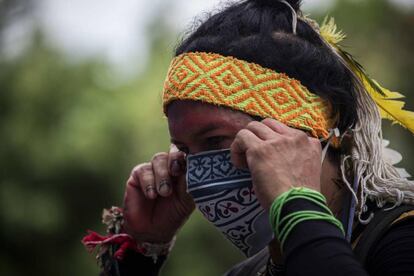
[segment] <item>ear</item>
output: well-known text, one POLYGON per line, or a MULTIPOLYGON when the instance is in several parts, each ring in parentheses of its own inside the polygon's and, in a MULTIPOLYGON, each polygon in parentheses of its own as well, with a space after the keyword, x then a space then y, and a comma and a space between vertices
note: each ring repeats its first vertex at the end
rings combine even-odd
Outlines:
POLYGON ((342 153, 351 153, 351 152, 353 145, 353 137, 351 133, 350 132, 346 132, 341 139, 340 145, 340 149, 342 153))

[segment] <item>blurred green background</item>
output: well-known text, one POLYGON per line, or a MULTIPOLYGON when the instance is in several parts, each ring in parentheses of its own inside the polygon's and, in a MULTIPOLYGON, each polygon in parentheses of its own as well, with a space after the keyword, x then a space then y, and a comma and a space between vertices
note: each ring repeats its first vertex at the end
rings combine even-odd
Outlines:
MULTIPOLYGON (((139 38, 147 40, 149 47, 145 60, 137 58, 131 62, 139 64, 141 69, 126 74, 98 55, 73 57, 49 41, 41 26, 36 25, 29 34, 30 42, 13 56, 3 50, 5 33, 14 25, 27 19, 38 2, 27 0, 1 0, 0 5, 0 236, 0 275, 98 275, 98 270, 93 256, 86 253, 80 242, 87 229, 105 231, 100 224, 101 208, 122 204, 124 184, 133 166, 147 160, 155 153, 167 150, 169 138, 165 119, 161 111, 161 89, 173 48, 180 34, 172 30, 164 18, 166 10, 160 10, 147 26, 145 37, 139 38)), ((322 11, 318 5, 307 11, 320 21, 328 13, 336 18, 338 25, 350 36, 344 44, 366 68, 369 73, 388 87, 406 94, 407 108, 414 109, 414 61, 412 51, 414 47, 414 5, 395 4, 402 1, 368 0, 360 1, 335 1, 322 11)), ((196 212, 180 232, 176 246, 161 275, 169 276, 219 275, 243 257, 196 212)), ((404 159, 399 165, 414 174, 414 136, 400 127, 384 122, 385 137, 392 141, 391 146, 403 153, 404 159)))

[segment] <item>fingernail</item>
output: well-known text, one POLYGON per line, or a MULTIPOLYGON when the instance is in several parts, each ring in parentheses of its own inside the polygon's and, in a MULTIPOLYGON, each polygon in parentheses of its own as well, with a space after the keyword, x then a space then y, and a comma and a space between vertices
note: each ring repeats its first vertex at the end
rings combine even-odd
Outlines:
POLYGON ((170 186, 168 182, 166 181, 162 181, 162 183, 160 183, 159 189, 159 193, 165 196, 169 194, 170 190, 170 186))
POLYGON ((147 196, 152 199, 155 199, 156 198, 156 194, 155 189, 153 186, 148 186, 146 189, 147 196))
POLYGON ((180 165, 178 161, 179 160, 174 160, 172 163, 171 168, 171 172, 174 176, 178 176, 179 175, 181 170, 180 165))
POLYGON ((171 144, 170 147, 170 152, 178 152, 179 151, 176 145, 175 144, 171 144))

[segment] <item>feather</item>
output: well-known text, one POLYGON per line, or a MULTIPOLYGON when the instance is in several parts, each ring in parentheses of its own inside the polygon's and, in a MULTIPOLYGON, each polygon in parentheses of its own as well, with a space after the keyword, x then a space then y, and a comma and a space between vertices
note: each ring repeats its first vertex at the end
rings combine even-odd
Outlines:
POLYGON ((322 36, 328 43, 332 45, 336 45, 338 44, 346 38, 346 34, 345 34, 340 30, 337 29, 337 26, 333 17, 329 18, 327 17, 326 16, 320 28, 320 32, 322 36))
POLYGON ((403 158, 401 154, 397 151, 388 147, 389 145, 389 141, 383 139, 382 142, 382 147, 384 160, 393 165, 395 165, 401 162, 403 158))
POLYGON ((406 178, 407 179, 413 177, 403 168, 396 168, 396 169, 398 173, 402 178, 406 178))
POLYGON ((405 103, 401 99, 405 97, 400 93, 391 91, 383 87, 376 81, 370 78, 360 63, 357 62, 351 54, 347 52, 340 46, 340 42, 344 40, 346 36, 342 31, 338 30, 333 17, 329 19, 326 17, 323 22, 322 26, 320 28, 320 33, 326 42, 330 44, 345 61, 360 80, 366 90, 372 97, 379 109, 381 117, 392 121, 393 124, 399 124, 414 133, 414 112, 408 111, 403 109, 405 103))
MULTIPOLYGON (((397 151, 388 147, 390 142, 387 140, 383 139, 382 142, 383 157, 385 161, 392 165, 395 165, 401 162, 403 158, 401 154, 397 151)), ((411 176, 406 170, 407 169, 395 167, 396 171, 401 176, 399 177, 407 179, 412 177, 411 176)))

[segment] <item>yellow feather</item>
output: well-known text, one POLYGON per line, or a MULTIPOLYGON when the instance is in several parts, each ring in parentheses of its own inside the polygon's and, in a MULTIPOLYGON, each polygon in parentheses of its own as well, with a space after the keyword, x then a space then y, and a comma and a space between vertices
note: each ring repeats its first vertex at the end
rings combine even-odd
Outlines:
POLYGON ((372 97, 379 109, 382 118, 390 120, 395 124, 399 124, 414 133, 414 112, 403 110, 405 104, 403 101, 397 100, 405 97, 400 93, 391 91, 383 87, 377 82, 369 77, 359 63, 353 59, 353 57, 342 49, 339 44, 346 36, 343 32, 338 30, 333 18, 325 18, 320 30, 321 35, 338 53, 347 63, 353 72, 358 76, 366 90, 372 97))
POLYGON ((413 133, 414 133, 414 112, 403 110, 405 103, 396 99, 404 98, 404 96, 397 92, 393 92, 380 86, 385 96, 381 95, 374 90, 371 86, 367 86, 364 81, 365 86, 379 108, 381 115, 381 117, 390 120, 394 123, 399 124, 405 127, 413 133))
POLYGON ((341 30, 337 30, 337 26, 333 17, 329 18, 327 17, 326 16, 320 28, 320 32, 322 36, 329 44, 333 44, 336 45, 342 41, 346 38, 346 36, 341 30))

